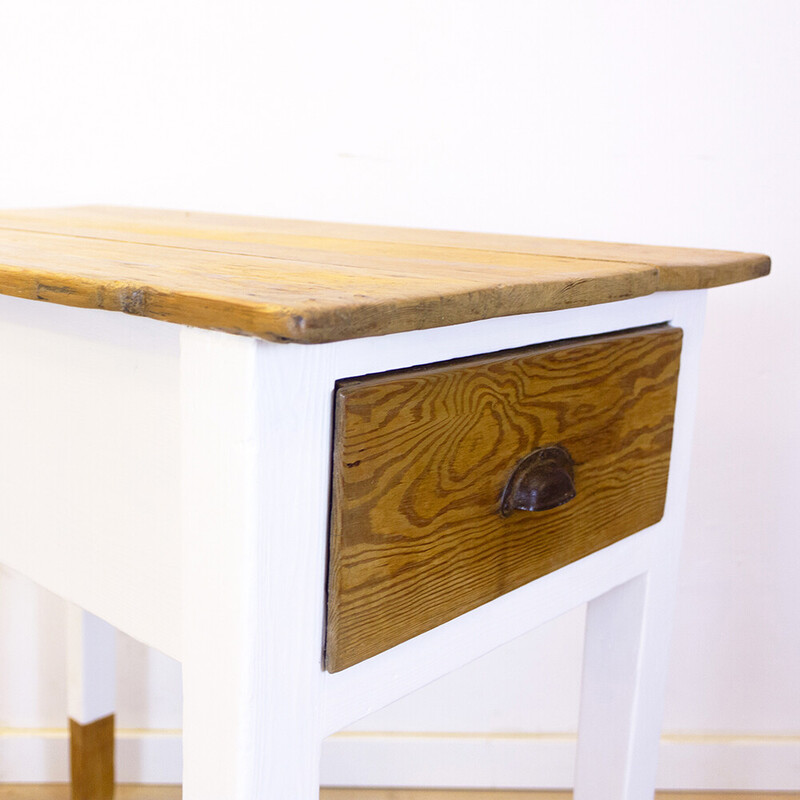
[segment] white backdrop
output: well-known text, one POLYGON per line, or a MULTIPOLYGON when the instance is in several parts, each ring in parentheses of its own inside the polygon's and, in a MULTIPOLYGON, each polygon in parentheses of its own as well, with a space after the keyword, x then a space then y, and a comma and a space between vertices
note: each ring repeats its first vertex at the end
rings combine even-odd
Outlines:
MULTIPOLYGON (((799 315, 800 259, 800 4, 791 0, 712 0, 688 2, 473 0, 412 2, 179 0, 5 0, 0 6, 0 207, 109 203, 759 251, 773 255, 774 275, 763 281, 713 291, 710 300, 681 592, 666 716, 661 785, 715 788, 800 788, 800 538, 796 511, 800 439, 799 315)), ((355 782, 368 761, 374 780, 393 783, 398 766, 416 783, 469 781, 476 753, 489 760, 497 785, 567 784, 577 713, 582 614, 579 610, 358 724, 356 733, 334 739, 326 753, 323 778, 355 782)), ((9 573, 0 573, 0 780, 63 778, 65 692, 63 610, 59 601, 9 573)), ((124 639, 120 644, 119 723, 126 731, 120 767, 124 779, 166 780, 178 776, 179 666, 124 639)))

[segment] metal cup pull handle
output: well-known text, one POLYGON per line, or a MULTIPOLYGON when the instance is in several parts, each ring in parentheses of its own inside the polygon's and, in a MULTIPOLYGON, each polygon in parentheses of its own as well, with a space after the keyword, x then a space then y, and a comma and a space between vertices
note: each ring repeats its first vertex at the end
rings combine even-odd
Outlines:
POLYGON ((510 476, 503 493, 501 503, 501 515, 507 518, 514 510, 533 511, 543 511, 563 505, 573 499, 576 495, 572 457, 566 449, 558 445, 552 445, 535 450, 520 461, 510 476))

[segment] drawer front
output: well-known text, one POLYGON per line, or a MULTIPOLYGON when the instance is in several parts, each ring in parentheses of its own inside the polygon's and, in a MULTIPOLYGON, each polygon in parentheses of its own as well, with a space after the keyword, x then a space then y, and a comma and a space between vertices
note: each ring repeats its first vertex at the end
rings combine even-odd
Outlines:
POLYGON ((335 403, 326 666, 332 672, 344 669, 650 525, 662 518, 665 501, 682 335, 678 328, 659 326, 611 335, 568 341, 338 382, 335 403), (521 510, 537 501, 543 510, 521 510))

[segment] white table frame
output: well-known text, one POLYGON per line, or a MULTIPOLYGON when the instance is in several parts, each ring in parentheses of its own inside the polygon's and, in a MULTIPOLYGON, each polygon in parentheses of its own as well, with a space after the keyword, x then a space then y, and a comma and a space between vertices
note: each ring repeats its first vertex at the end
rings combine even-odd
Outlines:
POLYGON ((652 797, 687 485, 705 291, 667 293, 589 308, 502 318, 448 327, 321 345, 282 344, 109 313, 0 297, 0 433, 0 561, 138 639, 183 661, 185 800, 317 799, 321 740, 346 725, 582 603, 589 601, 575 798, 582 800, 640 800, 652 797), (665 518, 651 527, 343 672, 329 675, 322 667, 333 386, 336 379, 508 348, 670 321, 685 330, 665 518))

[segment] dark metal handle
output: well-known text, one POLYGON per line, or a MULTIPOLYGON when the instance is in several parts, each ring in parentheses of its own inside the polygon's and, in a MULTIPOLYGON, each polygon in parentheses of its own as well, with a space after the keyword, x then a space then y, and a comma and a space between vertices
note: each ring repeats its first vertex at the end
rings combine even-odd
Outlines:
POLYGON ((536 450, 524 458, 517 466, 510 477, 503 493, 501 504, 501 515, 507 517, 515 510, 540 511, 551 509, 567 503, 576 496, 572 458, 566 449, 558 445, 553 445, 536 450))

